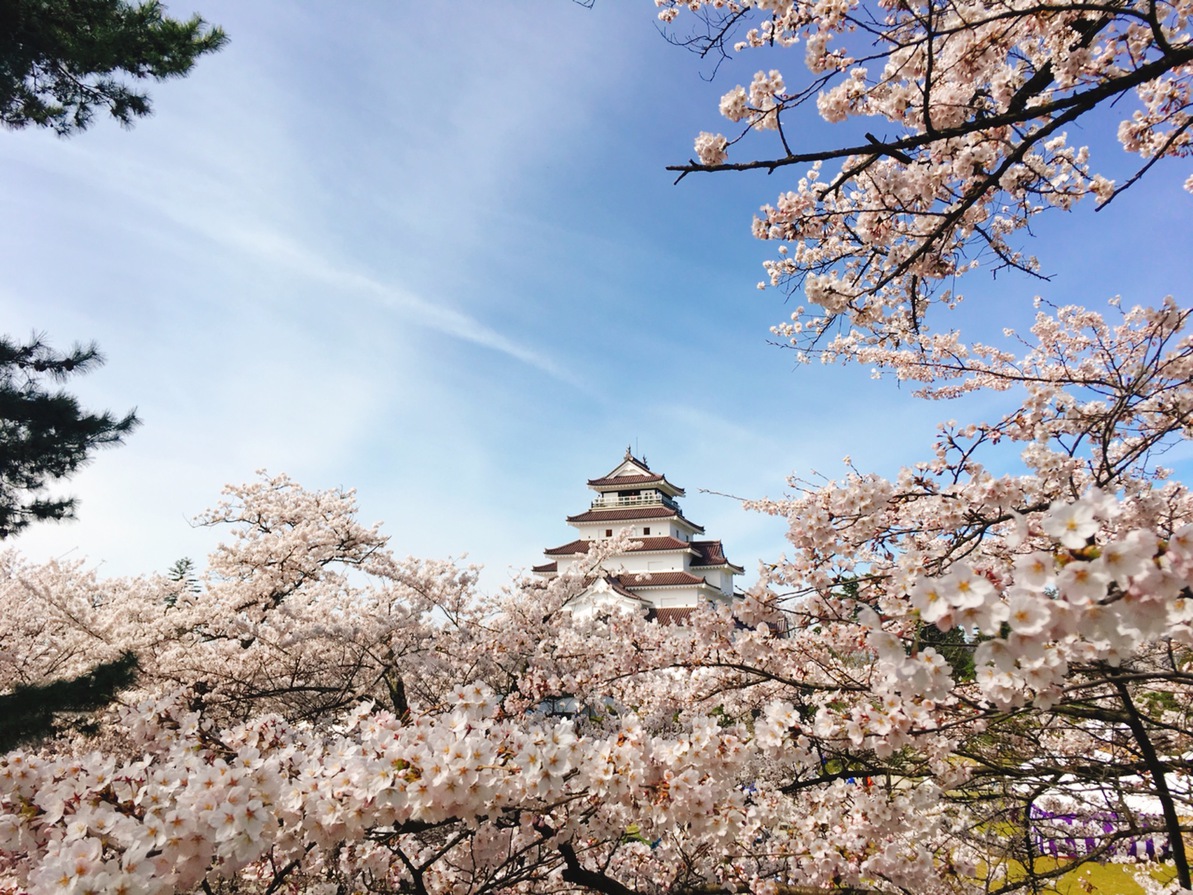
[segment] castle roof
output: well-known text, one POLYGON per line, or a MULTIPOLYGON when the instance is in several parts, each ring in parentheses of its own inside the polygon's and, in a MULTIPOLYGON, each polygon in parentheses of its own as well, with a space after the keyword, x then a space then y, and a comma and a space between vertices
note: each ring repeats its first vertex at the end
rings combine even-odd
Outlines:
POLYGON ((625 486, 647 484, 664 480, 664 475, 652 473, 635 475, 631 474, 616 476, 609 476, 588 480, 588 485, 595 487, 611 485, 625 486))
POLYGON ((648 611, 647 619, 663 625, 679 625, 685 623, 692 613, 696 611, 696 607, 671 607, 667 608, 652 608, 648 611))
POLYGON ((744 573, 744 569, 728 561, 724 554, 722 542, 717 540, 690 542, 690 546, 697 552, 698 556, 690 565, 694 567, 728 567, 739 573, 744 573))
POLYGON ((603 578, 612 590, 622 596, 643 604, 649 605, 649 602, 639 595, 630 590, 621 582, 617 576, 608 575, 603 578))
POLYGON ((664 571, 660 572, 634 573, 625 573, 615 577, 624 586, 639 589, 655 587, 669 587, 698 585, 707 583, 705 578, 681 571, 664 571))
POLYGON ((567 517, 567 523, 616 522, 630 521, 646 519, 677 518, 695 531, 703 532, 704 528, 686 519, 678 509, 663 505, 647 506, 605 510, 601 509, 587 511, 583 513, 567 517))
MULTIPOLYGON (((671 537, 642 537, 634 539, 640 546, 629 548, 628 552, 651 552, 681 549, 686 550, 692 550, 694 542, 687 542, 671 537)), ((590 548, 592 542, 584 539, 577 539, 561 546, 550 548, 545 551, 546 556, 561 556, 581 554, 586 554, 590 548)))
POLYGON ((604 476, 588 480, 589 487, 600 492, 615 490, 627 490, 649 485, 671 497, 685 496, 685 491, 667 480, 664 475, 652 472, 646 464, 645 460, 638 460, 627 447, 625 457, 621 463, 604 476))

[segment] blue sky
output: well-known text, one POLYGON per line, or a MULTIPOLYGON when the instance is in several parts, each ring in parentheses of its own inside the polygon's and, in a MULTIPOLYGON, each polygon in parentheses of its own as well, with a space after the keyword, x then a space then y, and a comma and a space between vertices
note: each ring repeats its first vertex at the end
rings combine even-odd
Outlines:
MULTIPOLYGON (((196 11, 227 29, 232 42, 185 79, 152 88, 156 114, 127 132, 105 121, 69 141, 33 131, 0 133, 3 330, 17 336, 43 331, 54 344, 97 340, 109 363, 69 386, 92 408, 137 409, 145 423, 124 447, 103 453, 63 489, 81 499, 79 522, 34 528, 12 544, 34 557, 86 557, 110 574, 163 571, 182 555, 202 560, 214 538, 186 521, 216 500, 223 482, 249 480, 257 469, 288 473, 308 487, 356 487, 365 521, 383 520, 396 553, 481 561, 490 587, 540 560, 542 549, 571 539, 563 518, 587 506, 585 480, 615 467, 628 443, 688 492, 684 510, 749 570, 783 551, 783 524, 700 489, 752 497, 781 494, 789 473, 838 475, 846 453, 862 468, 887 472, 926 456, 935 421, 960 411, 919 402, 864 370, 794 366, 792 355, 767 345, 768 327, 790 312, 780 292, 755 290, 768 249, 749 237, 752 212, 786 187, 780 175, 690 177, 676 187, 664 165, 688 159, 696 132, 722 129, 715 102, 764 63, 748 57, 732 61, 708 84, 707 67, 657 34, 649 1, 599 0, 592 11, 563 0, 462 4, 306 4, 204 0, 196 11)), ((1098 216, 1086 211, 1041 222, 1036 250, 1056 279, 1043 285, 1007 277, 970 283, 966 326, 993 329, 1024 320, 1036 291, 1057 301, 1148 300, 1186 288, 1191 201, 1179 188, 1189 166, 1165 167, 1098 216)), ((834 139, 831 127, 808 124, 807 141, 822 146, 834 139)))

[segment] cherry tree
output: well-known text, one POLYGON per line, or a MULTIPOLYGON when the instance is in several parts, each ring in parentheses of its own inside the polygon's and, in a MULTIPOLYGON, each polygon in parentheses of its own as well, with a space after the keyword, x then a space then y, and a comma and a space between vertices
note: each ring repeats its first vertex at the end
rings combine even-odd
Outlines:
POLYGON ((923 397, 950 398, 977 389, 1018 390, 1024 403, 997 422, 944 426, 932 458, 890 481, 856 471, 824 487, 797 482, 794 498, 758 506, 791 519, 792 555, 769 568, 761 603, 787 593, 797 632, 840 633, 839 643, 805 645, 832 697, 797 700, 822 749, 836 736, 840 774, 893 774, 903 788, 923 772, 863 757, 871 722, 880 730, 873 755, 890 750, 891 705, 928 704, 932 710, 909 727, 946 730, 932 773, 950 781, 949 797, 967 805, 968 825, 1022 868, 1029 885, 1041 883, 1029 834, 1018 849, 1007 824, 1054 813, 1035 799, 1103 824, 1088 851, 1106 855, 1118 839, 1160 828, 1171 846, 1179 886, 1191 887, 1181 832, 1188 830, 1188 589, 1179 544, 1189 536, 1189 496, 1158 458, 1190 436, 1190 341, 1182 332, 1189 314, 1172 299, 1111 318, 1072 305, 1042 313, 1020 347, 968 342, 957 332, 931 332, 930 324, 962 298, 955 286, 979 267, 1038 274, 1039 264, 1021 245, 1032 218, 1088 198, 1103 207, 1163 158, 1188 155, 1189 9, 1176 4, 660 2, 660 17, 675 27, 696 14, 690 45, 706 54, 799 51, 808 74, 795 86, 770 65, 723 96, 719 112, 736 130, 697 136, 695 159, 672 169, 680 173, 795 169, 797 182, 757 215, 754 235, 779 244, 763 284, 802 294, 801 307, 774 330, 806 358, 854 361, 920 386, 923 397), (1105 121, 1114 105, 1120 143, 1141 158, 1135 175, 1117 185, 1094 169, 1089 148, 1069 144, 1066 126, 1105 121), (829 122, 865 119, 856 139, 822 149, 795 144, 809 112, 829 122), (1017 474, 996 475, 986 459, 998 443, 1022 445, 1017 474), (864 674, 840 662, 866 644, 864 674), (949 688, 937 690, 926 667, 948 672, 949 688), (968 651, 977 673, 964 684, 968 651))
POLYGON ((5 585, 0 594, 6 624, 0 634, 0 685, 10 687, 79 674, 96 661, 110 661, 128 652, 137 656, 143 686, 156 691, 184 686, 202 692, 209 711, 227 718, 274 711, 291 718, 323 718, 367 698, 381 701, 401 714, 412 689, 433 701, 458 681, 451 672, 439 691, 434 689, 436 657, 448 647, 435 641, 449 626, 457 631, 447 646, 464 651, 476 626, 475 570, 450 563, 395 558, 377 527, 367 527, 356 521, 354 494, 340 491, 308 492, 286 476, 263 476, 256 482, 226 489, 224 501, 198 518, 199 524, 231 528, 230 538, 210 556, 200 587, 181 590, 164 575, 132 579, 101 579, 81 561, 33 566, 12 553, 4 556, 5 585))
POLYGON ((1174 300, 1102 312, 1041 303, 1031 331, 982 341, 929 327, 958 296, 944 287, 979 263, 1035 270, 1016 242, 1033 216, 1083 199, 1109 202, 1118 191, 1063 134, 1065 125, 1132 90, 1137 98, 1118 134, 1146 167, 1187 150, 1188 9, 1180 4, 963 4, 662 0, 661 15, 676 28, 695 13, 702 50, 796 52, 811 74, 799 89, 771 67, 725 95, 720 111, 742 129, 731 137, 701 133, 686 172, 803 166, 798 184, 760 214, 755 232, 781 245, 768 282, 805 292, 808 308, 777 329, 801 351, 867 364, 942 400, 980 390, 1006 393, 1009 410, 993 420, 944 424, 926 457, 889 480, 849 466, 836 481, 792 480, 789 496, 752 505, 789 521, 787 554, 772 559, 737 607, 697 611, 685 626, 658 626, 630 611, 574 618, 568 609, 625 541, 612 540, 569 574, 481 595, 472 569, 394 556, 380 530, 358 522, 351 493, 306 491, 282 476, 233 488, 201 521, 228 529, 193 593, 162 577, 104 581, 81 565, 35 566, 7 555, 0 595, 0 688, 58 678, 132 652, 143 669, 136 688, 95 736, 64 735, 0 758, 0 892, 597 892, 606 895, 851 892, 1040 892, 1094 862, 1126 861, 1150 848, 1166 859, 1133 875, 1147 890, 1193 892, 1185 840, 1193 823, 1193 497, 1163 461, 1186 449, 1193 430, 1193 350, 1188 311, 1174 300), (812 109, 831 121, 878 115, 895 134, 823 151, 790 148, 791 119, 812 109), (761 136, 777 140, 773 157, 732 160, 761 136))
POLYGON ((656 626, 631 613, 577 621, 566 610, 590 579, 582 570, 546 584, 524 582, 491 599, 476 595, 470 570, 394 559, 379 532, 356 522, 350 494, 304 491, 283 477, 235 488, 205 520, 232 526, 231 539, 212 554, 200 593, 180 596, 167 578, 103 582, 79 567, 12 565, 3 594, 13 628, 4 681, 55 675, 131 649, 146 667, 140 690, 99 738, 60 741, 0 758, 0 878, 11 891, 273 891, 308 888, 432 892, 571 887, 613 893, 749 888, 760 891, 949 891, 1037 889, 1064 870, 1039 852, 1047 817, 1063 813, 1088 818, 1091 844, 1076 860, 1105 858, 1149 837, 1165 838, 1181 868, 1180 830, 1187 823, 1193 540, 1188 494, 1146 459, 1183 432, 1179 404, 1189 399, 1190 340, 1179 335, 1188 315, 1173 307, 1127 314, 1114 326, 1087 312, 1043 313, 1022 361, 991 353, 960 378, 941 360, 915 353, 895 360, 950 388, 1031 380, 1031 401, 997 424, 943 428, 935 455, 893 483, 859 473, 758 508, 791 519, 790 548, 736 612, 706 610, 685 627, 656 626), (979 449, 1002 438, 1025 443, 1025 473, 999 476, 978 465, 979 449), (939 634, 960 630, 976 671, 948 661, 939 634), (587 707, 573 718, 552 718, 540 708, 566 694, 587 707))
POLYGON ((694 160, 672 167, 682 177, 695 172, 795 170, 794 184, 755 218, 755 236, 778 243, 777 257, 768 263, 766 284, 802 291, 806 301, 782 330, 803 347, 813 347, 838 323, 853 336, 888 343, 915 341, 933 306, 950 306, 961 298, 952 290, 959 277, 980 267, 1037 273, 1038 261, 1024 251, 1020 238, 1034 217, 1050 209, 1066 209, 1086 198, 1104 206, 1161 159, 1189 154, 1190 8, 1183 2, 1045 3, 1033 2, 932 3, 778 0, 658 0, 661 18, 679 28, 684 14, 697 14, 689 45, 705 54, 780 48, 795 54, 810 74, 791 86, 779 69, 767 69, 723 95, 719 111, 732 127, 729 134, 702 132, 696 140, 694 160), (1135 175, 1118 185, 1095 171, 1088 147, 1072 145, 1066 128, 1080 120, 1084 129, 1094 126, 1117 112, 1117 140, 1141 159, 1135 175), (834 123, 863 118, 857 138, 824 149, 798 144, 802 114, 834 123))
MULTIPOLYGON (((232 540, 213 554, 201 593, 172 603, 168 578, 101 583, 82 569, 20 567, 6 580, 6 609, 30 606, 7 678, 55 673, 119 650, 137 650, 147 668, 141 690, 101 737, 11 753, 0 761, 0 877, 12 891, 276 891, 286 888, 434 891, 572 887, 612 893, 718 888, 943 891, 1023 886, 1017 871, 1040 861, 1002 841, 1017 805, 1079 796, 1098 809, 1131 807, 1128 798, 1170 779, 1188 729, 1188 588, 1193 572, 1193 533, 1186 522, 1159 543, 1155 520, 1167 511, 1187 516, 1184 491, 1165 483, 1126 499, 1036 500, 1037 477, 972 476, 961 433, 947 431, 937 460, 898 484, 861 477, 762 508, 792 518, 792 556, 778 563, 737 615, 707 610, 681 629, 652 625, 632 613, 575 621, 566 610, 588 581, 582 571, 545 584, 524 583, 488 601, 474 595, 469 571, 394 560, 378 532, 355 522, 350 494, 304 492, 283 477, 237 488, 205 519, 234 524, 232 540), (926 625, 975 631, 976 675, 958 675, 924 639, 926 625), (551 718, 538 707, 563 694, 582 699, 588 709, 574 718, 551 718), (785 636, 779 614, 798 621, 785 636)), ((1119 337, 1135 340, 1161 395, 1182 361, 1163 349, 1183 314, 1120 323, 1119 337)), ((1093 857, 1158 825, 1143 814, 1099 837, 1093 857)), ((1166 803, 1187 814, 1187 788, 1172 787, 1166 803)), ((1045 409, 1039 425, 1056 425, 1058 442, 1073 431, 1045 409)))

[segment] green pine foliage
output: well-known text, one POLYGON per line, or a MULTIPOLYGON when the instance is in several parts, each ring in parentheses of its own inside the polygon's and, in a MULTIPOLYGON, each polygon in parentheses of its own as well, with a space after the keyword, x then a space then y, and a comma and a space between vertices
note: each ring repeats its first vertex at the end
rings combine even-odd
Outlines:
POLYGON ((63 137, 88 128, 97 109, 104 109, 125 127, 152 112, 149 97, 136 82, 186 76, 201 55, 219 50, 228 41, 225 33, 196 15, 184 21, 168 18, 160 2, 129 3, 124 0, 0 0, 0 121, 14 130, 31 124, 51 128, 63 137))
MULTIPOLYGON (((0 696, 0 754, 36 740, 42 740, 54 734, 65 716, 78 718, 81 713, 88 713, 108 705, 120 691, 134 683, 137 667, 136 658, 130 653, 126 653, 116 660, 98 665, 88 672, 72 679, 55 681, 48 684, 23 686, 0 696)), ((94 725, 86 717, 75 727, 85 732, 94 729, 94 725)))
POLYGON ((196 594, 200 592, 198 577, 193 560, 187 556, 176 561, 165 574, 174 585, 166 598, 167 605, 173 607, 184 593, 196 594))
POLYGON ((99 366, 103 361, 95 346, 77 347, 66 353, 56 352, 36 337, 24 344, 0 336, 0 541, 17 533, 35 521, 55 521, 74 517, 75 499, 42 497, 46 485, 76 472, 97 448, 119 444, 139 424, 134 410, 119 418, 107 412, 98 415, 83 410, 74 396, 48 385, 99 366))
POLYGON ((976 677, 976 668, 974 660, 974 652, 979 642, 984 639, 955 626, 944 632, 934 624, 923 624, 919 634, 919 644, 921 648, 933 647, 949 663, 954 679, 958 681, 973 681, 976 677))

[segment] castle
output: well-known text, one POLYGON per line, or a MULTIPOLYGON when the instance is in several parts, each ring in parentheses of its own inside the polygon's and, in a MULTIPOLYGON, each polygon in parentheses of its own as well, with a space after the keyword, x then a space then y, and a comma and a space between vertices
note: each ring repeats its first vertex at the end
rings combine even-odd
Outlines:
POLYGON ((679 623, 697 607, 709 603, 728 603, 734 599, 733 577, 745 570, 727 560, 720 540, 703 540, 704 528, 685 518, 675 498, 686 496, 684 490, 653 471, 627 449, 623 461, 606 475, 588 481, 588 487, 597 493, 588 510, 565 520, 578 531, 577 539, 545 551, 546 563, 532 568, 539 575, 550 579, 584 560, 593 544, 627 530, 635 545, 627 552, 613 555, 601 563, 603 573, 573 605, 574 613, 592 613, 613 605, 636 607, 660 623, 679 623))

